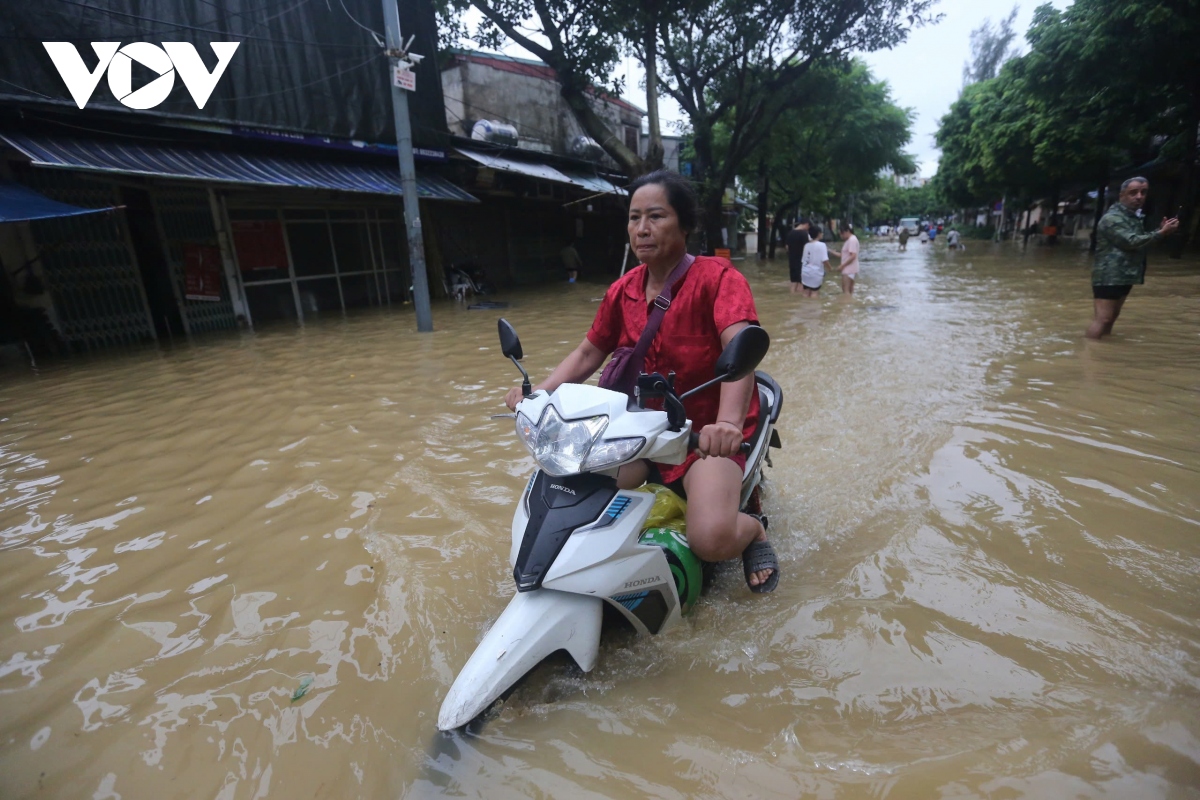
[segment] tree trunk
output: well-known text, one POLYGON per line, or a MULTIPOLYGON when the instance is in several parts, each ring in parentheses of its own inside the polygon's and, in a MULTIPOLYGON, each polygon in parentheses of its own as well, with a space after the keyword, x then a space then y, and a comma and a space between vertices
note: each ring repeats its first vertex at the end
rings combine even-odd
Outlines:
POLYGON ((612 132, 604 121, 594 110, 589 102, 588 93, 577 82, 563 75, 562 71, 556 69, 560 81, 561 95, 588 136, 596 140, 609 156, 615 160, 622 170, 633 178, 647 172, 646 163, 640 157, 626 146, 623 141, 612 132))
POLYGON ((1197 190, 1197 161, 1200 156, 1198 152, 1198 128, 1200 128, 1200 111, 1195 104, 1200 100, 1200 96, 1193 94, 1192 112, 1189 116, 1188 129, 1188 144, 1185 157, 1185 169, 1181 210, 1179 217, 1180 228, 1174 237, 1175 241, 1171 245, 1169 256, 1173 259, 1181 259, 1185 248, 1195 235, 1194 219, 1196 206, 1195 202, 1197 190))
POLYGON ((722 206, 724 186, 720 185, 713 145, 713 131, 710 125, 693 125, 693 146, 696 155, 693 179, 700 184, 700 198, 703 217, 701 224, 706 237, 705 254, 712 255, 715 248, 722 247, 721 229, 723 224, 722 206))
POLYGON ((1089 250, 1090 253, 1095 253, 1097 246, 1098 225, 1104 212, 1104 206, 1106 198, 1107 188, 1107 180, 1106 177, 1097 190, 1096 206, 1094 212, 1094 216, 1092 229, 1090 237, 1089 250))
POLYGON ((643 42, 645 56, 644 68, 646 73, 647 112, 649 127, 649 138, 645 164, 647 171, 661 168, 663 164, 664 150, 662 140, 658 104, 657 58, 656 57, 657 33, 654 21, 646 21, 643 42))
POLYGON ((768 254, 768 258, 773 260, 776 256, 776 241, 783 238, 783 232, 792 226, 790 216, 787 212, 793 207, 787 204, 781 204, 776 210, 773 222, 771 226, 768 254))
POLYGON ((770 237, 767 220, 768 216, 769 186, 769 177, 767 173, 765 156, 760 157, 759 171, 760 185, 757 199, 758 205, 758 233, 757 256, 758 260, 765 260, 767 249, 767 241, 770 237))
POLYGON ((706 236, 705 251, 706 255, 714 255, 716 249, 726 247, 722 237, 722 232, 724 228, 723 205, 724 191, 708 187, 702 195, 703 221, 703 228, 706 236))

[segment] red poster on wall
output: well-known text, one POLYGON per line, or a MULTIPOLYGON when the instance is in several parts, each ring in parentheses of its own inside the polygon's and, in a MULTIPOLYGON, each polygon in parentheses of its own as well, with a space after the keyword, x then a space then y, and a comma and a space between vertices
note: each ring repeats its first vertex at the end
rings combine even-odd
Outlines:
POLYGON ((184 244, 185 296, 187 300, 221 301, 221 262, 219 248, 212 246, 188 243, 184 244))
MULTIPOLYGON (((262 270, 279 270, 285 278, 288 270, 288 259, 282 224, 277 220, 236 220, 231 222, 232 232, 239 266, 243 273, 251 273, 262 270)), ((254 276, 246 276, 248 280, 254 280, 254 276)))

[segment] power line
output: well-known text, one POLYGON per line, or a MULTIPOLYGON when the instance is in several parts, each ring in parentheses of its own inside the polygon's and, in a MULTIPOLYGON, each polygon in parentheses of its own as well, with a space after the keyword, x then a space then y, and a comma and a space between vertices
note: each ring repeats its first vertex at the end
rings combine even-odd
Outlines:
MULTIPOLYGON (((109 15, 123 17, 142 22, 149 22, 169 26, 169 30, 188 30, 224 36, 235 35, 242 39, 261 41, 273 44, 293 44, 310 47, 329 48, 360 48, 372 46, 359 43, 352 44, 348 43, 344 44, 287 39, 241 34, 235 32, 179 23, 111 9, 99 8, 77 0, 56 0, 58 2, 109 15)), ((138 31, 142 33, 161 34, 163 31, 142 31, 138 31)))
POLYGON ((297 90, 320 84, 363 67, 377 59, 385 57, 383 52, 379 52, 371 55, 366 59, 346 68, 306 83, 288 87, 287 89, 255 95, 239 96, 231 99, 239 102, 245 100, 278 96, 291 93, 297 90))
POLYGON ((379 47, 383 48, 385 45, 383 38, 379 33, 359 22, 349 11, 342 0, 338 0, 339 4, 346 15, 355 25, 371 34, 379 47))

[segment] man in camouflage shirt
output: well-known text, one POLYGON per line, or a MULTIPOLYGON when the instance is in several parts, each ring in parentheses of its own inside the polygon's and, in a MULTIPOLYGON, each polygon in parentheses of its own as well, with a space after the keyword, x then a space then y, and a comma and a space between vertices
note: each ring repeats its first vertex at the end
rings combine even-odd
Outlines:
POLYGON ((1110 332, 1133 285, 1144 283, 1146 251, 1150 244, 1175 231, 1179 224, 1176 218, 1164 219, 1158 231, 1146 233, 1142 219, 1138 214, 1144 205, 1148 191, 1148 181, 1140 176, 1126 180, 1122 185, 1118 200, 1105 213, 1097 227, 1097 248, 1092 277, 1094 300, 1094 318, 1085 335, 1092 339, 1099 339, 1110 332))

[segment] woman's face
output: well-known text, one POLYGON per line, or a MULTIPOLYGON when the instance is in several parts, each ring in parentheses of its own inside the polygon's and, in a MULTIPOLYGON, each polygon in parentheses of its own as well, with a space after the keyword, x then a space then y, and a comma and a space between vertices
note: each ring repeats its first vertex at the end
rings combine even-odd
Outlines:
POLYGON ((639 260, 645 263, 675 258, 686 248, 686 238, 681 228, 677 214, 669 202, 665 187, 658 184, 648 184, 635 191, 630 203, 628 222, 628 231, 631 247, 639 260))

